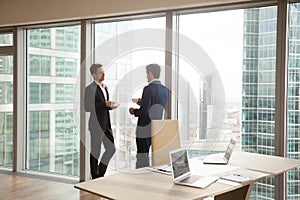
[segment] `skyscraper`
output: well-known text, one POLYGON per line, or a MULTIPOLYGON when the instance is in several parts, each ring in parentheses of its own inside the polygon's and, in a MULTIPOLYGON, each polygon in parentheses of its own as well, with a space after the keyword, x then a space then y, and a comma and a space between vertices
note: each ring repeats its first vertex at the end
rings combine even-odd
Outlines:
MULTIPOLYGON (((261 8, 246 9, 244 15, 244 35, 243 78, 242 113, 242 150, 262 154, 274 155, 275 145, 274 139, 275 137, 275 91, 276 59, 277 7, 267 7, 261 8)), ((291 7, 290 27, 289 56, 288 77, 289 75, 288 94, 288 118, 287 153, 288 157, 299 158, 300 149, 298 148, 299 144, 299 83, 299 65, 297 65, 300 55, 295 49, 297 49, 297 38, 300 32, 300 23, 296 14, 300 13, 297 5, 293 4, 291 7)), ((274 199, 274 178, 269 178, 258 183, 254 186, 251 199, 274 199)), ((287 191, 288 199, 300 199, 299 188, 299 170, 295 169, 287 173, 287 191)))
MULTIPOLYGON (((0 167, 12 167, 13 153, 13 147, 12 143, 13 137, 13 55, 8 55, 2 54, 0 57, 0 167)), ((5 34, 0 34, 0 47, 7 47, 13 45, 13 36, 11 33, 5 34)))
POLYGON ((78 74, 80 67, 80 26, 67 26, 65 27, 45 28, 28 30, 27 79, 27 105, 27 115, 28 119, 27 134, 27 169, 38 171, 51 172, 68 175, 79 176, 79 120, 77 116, 79 112, 75 105, 78 100, 75 95, 79 93, 79 87, 75 85, 79 83, 78 74))

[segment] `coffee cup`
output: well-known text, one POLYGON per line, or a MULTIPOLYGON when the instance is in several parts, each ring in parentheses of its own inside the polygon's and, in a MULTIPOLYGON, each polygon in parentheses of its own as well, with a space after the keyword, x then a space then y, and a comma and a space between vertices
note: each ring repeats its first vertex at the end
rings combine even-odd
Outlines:
POLYGON ((132 98, 132 102, 135 103, 137 103, 139 99, 137 98, 132 98))

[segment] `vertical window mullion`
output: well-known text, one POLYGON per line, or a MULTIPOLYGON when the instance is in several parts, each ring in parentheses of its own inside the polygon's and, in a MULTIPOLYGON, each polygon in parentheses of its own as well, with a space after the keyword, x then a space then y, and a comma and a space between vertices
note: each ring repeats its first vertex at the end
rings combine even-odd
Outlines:
MULTIPOLYGON (((173 13, 172 11, 168 11, 167 13, 166 11, 166 39, 165 50, 166 48, 165 55, 165 86, 168 88, 172 88, 172 77, 173 73, 172 73, 174 66, 173 67, 172 56, 173 48, 172 44, 173 38, 173 13)), ((169 97, 169 98, 167 102, 165 116, 166 119, 171 119, 172 117, 172 96, 170 92, 169 97)))
MULTIPOLYGON (((81 62, 80 75, 80 102, 84 101, 84 94, 86 82, 88 76, 87 72, 86 74, 88 68, 91 64, 93 59, 94 58, 88 55, 91 55, 91 50, 94 49, 93 45, 93 34, 94 24, 88 21, 84 20, 81 23, 81 57, 80 64, 81 62)), ((89 156, 87 151, 85 150, 90 147, 89 146, 87 142, 86 134, 87 130, 86 121, 86 117, 81 117, 80 120, 80 171, 79 173, 80 177, 80 181, 84 181, 88 180, 89 175, 88 164, 89 164, 88 159, 89 156)), ((80 106, 80 116, 86 116, 83 104, 81 103, 80 106)))
MULTIPOLYGON (((275 107, 275 155, 278 156, 286 157, 286 134, 287 116, 286 107, 287 85, 287 44, 287 27, 288 23, 287 4, 287 0, 278 0, 277 25, 277 33, 276 70, 276 84, 275 107)), ((274 181, 275 185, 275 195, 276 199, 286 199, 286 182, 285 173, 275 177, 274 181)))
POLYGON ((24 167, 24 136, 24 132, 26 129, 26 94, 26 81, 25 75, 26 77, 26 71, 24 65, 24 60, 25 51, 24 47, 25 41, 25 31, 21 28, 16 27, 14 30, 14 59, 13 78, 14 82, 13 87, 13 122, 14 126, 13 127, 13 172, 21 171, 24 167))

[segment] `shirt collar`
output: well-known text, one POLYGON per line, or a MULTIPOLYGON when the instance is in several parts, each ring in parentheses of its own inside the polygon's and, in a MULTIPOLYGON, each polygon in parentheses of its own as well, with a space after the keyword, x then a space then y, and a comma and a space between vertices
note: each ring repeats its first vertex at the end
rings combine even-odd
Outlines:
POLYGON ((150 81, 149 84, 150 84, 156 81, 160 82, 160 80, 158 79, 154 79, 150 81))
POLYGON ((105 88, 106 86, 104 83, 100 84, 99 82, 95 81, 94 82, 101 88, 105 88))

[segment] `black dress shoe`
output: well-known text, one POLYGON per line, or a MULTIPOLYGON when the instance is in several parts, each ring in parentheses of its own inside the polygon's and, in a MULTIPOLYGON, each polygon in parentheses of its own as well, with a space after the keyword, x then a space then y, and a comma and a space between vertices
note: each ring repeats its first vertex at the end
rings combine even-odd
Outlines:
POLYGON ((100 162, 99 166, 98 167, 99 172, 98 170, 99 174, 99 177, 104 177, 104 173, 105 174, 107 169, 107 165, 104 164, 100 162))

